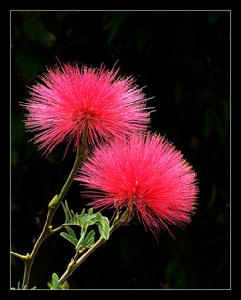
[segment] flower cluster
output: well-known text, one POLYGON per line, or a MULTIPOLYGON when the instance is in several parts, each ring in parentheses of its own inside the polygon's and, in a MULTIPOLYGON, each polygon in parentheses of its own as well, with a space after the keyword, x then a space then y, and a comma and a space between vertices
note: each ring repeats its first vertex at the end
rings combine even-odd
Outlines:
POLYGON ((136 85, 133 77, 118 77, 118 70, 106 70, 103 66, 99 69, 74 66, 67 64, 50 70, 40 78, 42 82, 38 83, 31 87, 30 97, 23 105, 27 111, 25 123, 27 129, 35 133, 34 141, 48 154, 62 141, 67 141, 67 150, 72 142, 74 149, 80 144, 86 125, 88 129, 88 141, 97 147, 80 169, 75 179, 87 188, 85 195, 93 200, 89 203, 96 208, 109 207, 117 209, 125 207, 136 213, 140 221, 147 227, 156 234, 160 228, 168 228, 170 224, 181 226, 190 221, 190 215, 195 209, 198 191, 196 175, 192 168, 175 147, 163 137, 146 131, 150 116, 150 110, 146 106, 147 99, 140 88, 136 85))
POLYGON ((135 85, 133 77, 122 77, 118 76, 118 70, 106 70, 103 66, 99 69, 91 68, 84 66, 80 69, 77 65, 73 66, 68 64, 51 69, 40 78, 42 82, 36 84, 30 88, 30 97, 26 102, 21 104, 26 108, 26 116, 25 125, 28 130, 36 133, 34 141, 49 154, 60 142, 67 141, 67 149, 73 141, 75 150, 80 143, 86 123, 88 128, 89 143, 95 143, 101 140, 108 140, 114 137, 121 137, 132 133, 145 131, 151 115, 146 107, 146 100, 142 90, 135 85))
POLYGON ((98 147, 93 154, 84 164, 76 178, 78 180, 90 190, 85 194, 94 200, 90 203, 94 208, 107 207, 113 207, 118 209, 124 206, 129 207, 130 211, 134 209, 137 213, 140 220, 155 233, 158 233, 160 227, 167 228, 169 224, 182 225, 190 220, 190 213, 195 209, 195 200, 197 195, 196 176, 190 165, 183 158, 181 152, 176 150, 172 144, 160 136, 147 133, 147 136, 134 135, 127 139, 117 139, 110 144, 98 147))

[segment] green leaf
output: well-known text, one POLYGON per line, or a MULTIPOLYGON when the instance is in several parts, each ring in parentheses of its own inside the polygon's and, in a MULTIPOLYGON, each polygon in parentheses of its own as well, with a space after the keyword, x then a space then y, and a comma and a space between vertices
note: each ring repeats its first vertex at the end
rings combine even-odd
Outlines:
POLYGON ((91 231, 85 238, 89 226, 94 225, 98 225, 99 232, 102 237, 107 240, 109 237, 110 227, 108 218, 103 216, 99 213, 93 213, 93 208, 90 208, 86 214, 85 209, 82 209, 80 214, 72 212, 69 207, 67 201, 65 201, 65 204, 62 204, 66 219, 65 223, 69 225, 77 225, 81 227, 80 239, 78 239, 72 229, 68 227, 66 229, 69 234, 62 232, 61 235, 62 236, 76 246, 76 249, 80 247, 87 247, 94 243, 94 237, 93 232, 95 231, 91 231))
POLYGON ((95 231, 93 230, 91 230, 87 235, 83 241, 82 243, 83 247, 89 247, 94 244, 95 231))
POLYGON ((93 208, 91 208, 88 210, 88 214, 91 215, 93 214, 93 208))
POLYGON ((75 246, 76 246, 78 242, 77 238, 73 237, 73 236, 68 234, 64 232, 61 232, 60 235, 70 242, 75 246))
POLYGON ((67 203, 67 200, 66 203, 66 207, 67 217, 70 221, 73 217, 73 216, 69 207, 67 203))
POLYGON ((65 205, 62 201, 61 204, 64 211, 65 217, 65 221, 67 221, 67 210, 66 209, 67 201, 65 201, 65 205))
POLYGON ((68 234, 77 239, 76 235, 73 229, 67 226, 66 225, 66 229, 68 233, 68 234))
POLYGON ((86 214, 82 217, 78 219, 80 219, 80 225, 84 228, 86 228, 91 225, 94 225, 96 221, 96 214, 86 214))
POLYGON ((83 217, 85 213, 85 208, 83 208, 81 212, 80 217, 83 217))
POLYGON ((106 240, 109 238, 110 230, 109 221, 107 217, 103 217, 103 215, 99 224, 98 223, 98 228, 100 233, 102 237, 106 240))
POLYGON ((83 240, 87 231, 87 227, 85 226, 83 227, 82 227, 81 231, 80 238, 76 247, 80 247, 79 246, 83 240))
POLYGON ((65 219, 66 218, 65 220, 67 224, 72 218, 72 215, 67 202, 65 199, 65 205, 63 202, 62 204, 65 215, 65 219))
POLYGON ((68 205, 67 201, 64 202, 66 203, 62 203, 63 211, 64 209, 65 219, 65 223, 73 225, 81 225, 82 221, 82 217, 85 217, 85 209, 83 208, 81 212, 81 214, 75 213, 74 213, 72 209, 71 211, 68 205))
POLYGON ((53 273, 52 276, 52 280, 50 286, 51 289, 59 289, 59 278, 57 274, 55 273, 53 273))

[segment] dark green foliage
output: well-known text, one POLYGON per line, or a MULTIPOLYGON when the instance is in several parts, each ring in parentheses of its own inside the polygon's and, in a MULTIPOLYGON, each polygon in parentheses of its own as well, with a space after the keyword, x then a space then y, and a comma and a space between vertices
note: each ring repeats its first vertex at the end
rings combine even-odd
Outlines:
MULTIPOLYGON (((12 48, 11 92, 12 184, 12 212, 11 229, 12 247, 22 253, 30 251, 43 225, 47 206, 51 198, 58 193, 72 166, 74 155, 71 150, 62 162, 65 145, 60 145, 55 152, 45 159, 32 142, 27 142, 34 136, 24 131, 23 112, 18 103, 28 96, 26 86, 30 86, 43 71, 57 63, 57 58, 61 61, 83 63, 97 67, 103 62, 110 68, 117 62, 122 74, 135 76, 140 86, 147 86, 144 90, 148 98, 154 96, 148 105, 156 107, 156 112, 152 113, 150 130, 164 135, 178 147, 193 166, 197 173, 200 190, 197 211, 190 224, 185 229, 171 228, 176 240, 172 239, 167 232, 162 231, 158 245, 151 233, 145 231, 138 221, 131 226, 124 227, 114 233, 112 238, 77 270, 70 279, 70 288, 229 288, 230 264, 229 241, 230 231, 230 56, 229 12, 87 12, 81 11, 67 12, 28 11, 30 12, 12 12, 11 40, 12 48)), ((30 285, 46 289, 46 281, 54 271, 61 275, 74 252, 58 234, 49 239, 50 249, 44 244, 36 260, 30 285), (64 257, 63 266, 58 262, 64 257)), ((74 182, 66 197, 73 211, 81 211, 87 203, 86 199, 80 199, 80 185, 74 182)), ((12 286, 16 286, 22 274, 22 266, 21 261, 12 266, 12 286)), ((62 224, 64 216, 59 213, 54 220, 54 225, 62 224)), ((91 244, 94 237, 88 231, 86 245, 91 244)), ((65 234, 73 237, 73 232, 68 228, 65 234)), ((72 227, 78 240, 77 227, 72 227)), ((111 213, 107 211, 102 213, 111 217, 111 213)), ((99 228, 100 232, 105 226, 104 222, 99 228)))

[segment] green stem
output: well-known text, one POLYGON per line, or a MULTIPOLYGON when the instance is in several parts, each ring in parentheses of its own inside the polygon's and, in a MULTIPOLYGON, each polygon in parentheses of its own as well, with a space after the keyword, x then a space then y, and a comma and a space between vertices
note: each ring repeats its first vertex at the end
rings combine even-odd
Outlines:
POLYGON ((86 260, 91 253, 92 253, 103 244, 105 240, 101 237, 90 249, 81 256, 78 260, 72 259, 63 275, 61 277, 59 281, 59 284, 62 285, 72 274, 75 270, 77 268, 86 260))
POLYGON ((78 146, 74 164, 72 169, 64 185, 61 190, 59 195, 56 195, 50 202, 48 206, 48 211, 46 220, 42 231, 38 239, 35 244, 33 249, 31 253, 26 255, 27 259, 24 260, 25 265, 24 269, 24 273, 22 285, 23 288, 28 288, 29 280, 32 267, 35 257, 40 247, 45 239, 53 233, 51 224, 54 216, 61 202, 65 196, 81 163, 86 159, 88 151, 87 146, 88 132, 88 128, 86 123, 81 147, 78 146))
POLYGON ((26 260, 26 255, 22 255, 18 253, 11 251, 10 250, 10 254, 22 260, 26 260))
POLYGON ((32 260, 31 254, 27 253, 26 255, 26 259, 24 261, 24 273, 22 285, 22 289, 27 289, 30 275, 32 263, 33 263, 33 258, 32 260))
MULTIPOLYGON (((97 250, 106 240, 102 237, 100 237, 98 241, 87 251, 80 257, 79 256, 77 252, 74 257, 75 258, 72 258, 66 270, 61 277, 58 284, 62 285, 72 274, 89 256, 91 254, 97 250)), ((128 208, 124 213, 120 219, 119 220, 119 216, 117 216, 113 223, 113 224, 110 229, 110 235, 118 228, 122 225, 127 224, 128 220, 129 213, 128 208)))
POLYGON ((50 229, 50 234, 53 234, 57 232, 66 228, 67 225, 68 227, 68 224, 63 224, 53 229, 52 228, 51 226, 50 229))

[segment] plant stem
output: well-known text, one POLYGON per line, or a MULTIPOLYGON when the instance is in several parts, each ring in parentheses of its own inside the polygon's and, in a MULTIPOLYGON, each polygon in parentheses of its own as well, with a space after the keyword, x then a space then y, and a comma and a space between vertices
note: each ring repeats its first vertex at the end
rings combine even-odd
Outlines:
POLYGON ((88 256, 92 253, 103 244, 105 240, 101 237, 93 246, 78 259, 76 260, 72 259, 63 275, 61 277, 59 281, 59 284, 62 285, 67 279, 67 278, 71 276, 75 269, 79 267, 88 257, 88 256))
MULTIPOLYGON (((93 245, 89 249, 89 250, 84 253, 80 258, 77 252, 76 252, 75 256, 71 260, 66 270, 61 277, 59 281, 59 285, 62 285, 72 274, 89 256, 92 253, 100 247, 106 240, 102 237, 100 237, 98 241, 93 245)), ((126 224, 128 217, 129 213, 127 209, 122 216, 122 218, 117 217, 114 221, 113 224, 110 229, 110 235, 119 227, 122 225, 126 224)))
POLYGON ((54 229, 50 228, 50 234, 53 234, 59 231, 65 229, 63 228, 67 228, 65 227, 69 225, 67 224, 63 224, 55 228, 54 229))
POLYGON ((18 253, 11 251, 10 250, 10 254, 22 260, 26 260, 26 255, 22 255, 18 253))
POLYGON ((77 150, 74 164, 70 173, 65 183, 60 192, 60 194, 55 196, 50 202, 48 206, 48 211, 45 223, 42 231, 32 250, 31 254, 27 254, 24 260, 24 273, 22 285, 22 288, 28 288, 29 280, 32 266, 36 255, 40 247, 45 239, 53 233, 51 224, 54 216, 61 202, 65 196, 81 163, 85 160, 88 152, 87 148, 88 128, 86 123, 81 147, 78 146, 77 150))

